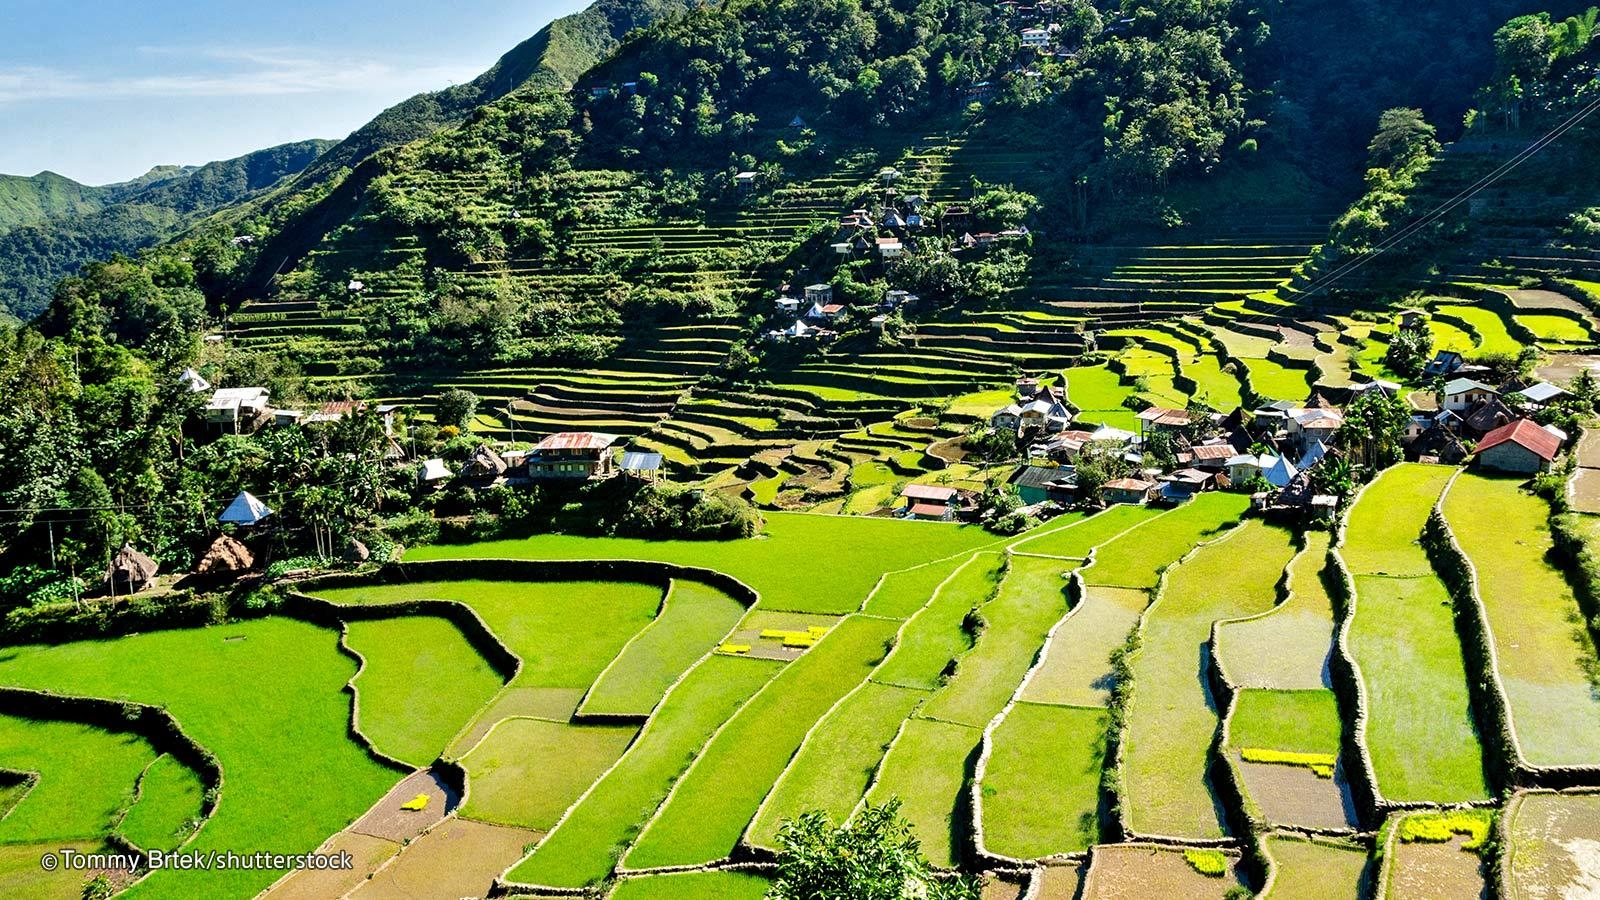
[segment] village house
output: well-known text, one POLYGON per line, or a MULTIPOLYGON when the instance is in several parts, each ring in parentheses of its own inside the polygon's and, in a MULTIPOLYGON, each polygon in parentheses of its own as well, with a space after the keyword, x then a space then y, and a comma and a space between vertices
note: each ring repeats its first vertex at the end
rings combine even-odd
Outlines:
POLYGON ((1048 47, 1050 36, 1049 30, 1043 28, 1036 27, 1024 29, 1019 33, 1023 48, 1042 49, 1048 47))
POLYGON ((637 451, 625 451, 622 455, 619 465, 620 470, 628 475, 652 482, 656 481, 664 463, 664 456, 660 453, 637 451))
POLYGON ((1030 506, 1048 501, 1072 503, 1076 489, 1076 476, 1071 470, 1055 466, 1025 464, 1019 467, 1013 475, 1010 482, 1023 503, 1030 506))
POLYGON ((833 288, 831 284, 819 283, 805 287, 803 296, 805 304, 813 307, 832 304, 833 300, 833 288))
POLYGON ((105 588, 114 595, 124 595, 136 593, 149 587, 153 584, 159 569, 159 564, 149 556, 135 549, 129 544, 125 544, 123 548, 114 556, 108 565, 104 580, 105 588))
POLYGON ((1287 434, 1303 446, 1308 446, 1313 442, 1328 443, 1343 424, 1343 411, 1336 408, 1324 407, 1292 410, 1285 423, 1287 434))
POLYGON ((1066 430, 1051 436, 1044 441, 1035 444, 1029 448, 1030 457, 1044 458, 1060 463, 1073 463, 1081 452, 1083 448, 1094 441, 1094 433, 1082 430, 1066 430))
POLYGON ((747 191, 755 187, 759 176, 756 172, 750 171, 738 172, 734 177, 734 181, 737 187, 742 191, 747 191))
POLYGON ((1511 473, 1528 474, 1546 471, 1559 452, 1562 442, 1553 434, 1529 419, 1522 419, 1496 429, 1485 436, 1475 449, 1475 455, 1480 466, 1489 469, 1511 473))
POLYGON ((420 470, 418 478, 420 485, 437 487, 452 479, 453 474, 443 459, 437 458, 432 458, 424 461, 420 470))
POLYGON ((1483 435, 1519 418, 1519 414, 1511 408, 1498 396, 1493 396, 1478 404, 1462 418, 1462 431, 1470 435, 1483 435))
POLYGON ((1349 388, 1351 399, 1371 393, 1376 393, 1385 397, 1392 397, 1397 395, 1403 386, 1394 382, 1382 380, 1374 380, 1353 385, 1349 388))
POLYGON ((1033 397, 1038 391, 1040 387, 1040 381, 1036 378, 1024 376, 1017 379, 1014 385, 1017 396, 1021 399, 1025 399, 1033 397))
POLYGON ((333 423, 354 415, 364 409, 364 402, 357 400, 345 400, 341 401, 332 401, 322 404, 316 412, 307 415, 300 419, 300 424, 333 423))
POLYGON ((899 258, 904 254, 904 246, 898 238, 892 237, 878 237, 876 241, 876 248, 881 257, 886 259, 899 258))
POLYGON ((1189 413, 1185 410, 1156 407, 1150 407, 1137 414, 1140 425, 1140 432, 1143 437, 1164 431, 1179 431, 1190 426, 1192 419, 1189 413))
POLYGON ((1226 471, 1229 461, 1239 453, 1231 444, 1224 442, 1198 445, 1178 454, 1179 461, 1187 464, 1192 467, 1214 472, 1226 471))
POLYGON ((886 291, 882 305, 886 308, 892 310, 904 306, 914 305, 919 301, 919 297, 904 290, 893 289, 886 291))
POLYGON ((1072 413, 1050 387, 1043 387, 1021 407, 1018 414, 1020 430, 1038 429, 1050 433, 1062 431, 1071 423, 1072 413))
POLYGON ((906 517, 921 520, 948 521, 953 519, 959 505, 959 492, 954 488, 913 483, 906 486, 899 495, 905 502, 903 513, 906 517))
POLYGON ((991 428, 1000 431, 1015 433, 1021 429, 1021 418, 1022 406, 1015 402, 995 411, 991 416, 990 421, 991 428))
POLYGON ((1441 350, 1423 367, 1422 374, 1423 378, 1442 377, 1453 374, 1465 364, 1465 359, 1459 352, 1453 351, 1441 350))
POLYGON ((1099 492, 1100 499, 1108 505, 1117 504, 1141 504, 1150 499, 1156 487, 1156 482, 1135 478, 1121 478, 1104 483, 1099 492))
POLYGON ((801 301, 797 298, 781 296, 775 301, 775 307, 778 312, 784 314, 798 314, 801 301))
POLYGON ((1459 413, 1465 413, 1483 401, 1498 397, 1498 391, 1493 387, 1468 378, 1454 378, 1445 385, 1442 392, 1443 400, 1441 408, 1459 413))
POLYGON ((1227 475, 1231 483, 1235 485, 1243 484, 1259 476, 1264 476, 1267 471, 1277 465, 1279 458, 1270 454, 1262 454, 1258 455, 1246 453, 1233 455, 1226 462, 1227 475))
POLYGON ((214 392, 205 410, 205 420, 207 424, 220 430, 238 433, 242 430, 251 430, 268 411, 269 391, 264 387, 221 388, 214 392))
POLYGON ((831 303, 825 304, 817 303, 812 306, 806 315, 810 318, 826 322, 836 321, 846 308, 841 304, 831 303))
POLYGON ((462 471, 462 477, 482 483, 492 483, 508 471, 508 463, 487 444, 480 444, 467 459, 462 471))
POLYGON ((1214 488, 1216 484, 1216 473, 1194 468, 1184 468, 1160 477, 1162 499, 1174 502, 1180 502, 1198 493, 1214 488))
POLYGON ((528 477, 532 479, 584 479, 609 476, 615 473, 611 446, 619 439, 616 435, 593 432, 564 432, 551 435, 534 447, 528 458, 528 477))
POLYGON ((1420 327, 1428 321, 1428 315, 1426 311, 1415 308, 1405 308, 1398 311, 1398 324, 1401 329, 1406 330, 1420 327))

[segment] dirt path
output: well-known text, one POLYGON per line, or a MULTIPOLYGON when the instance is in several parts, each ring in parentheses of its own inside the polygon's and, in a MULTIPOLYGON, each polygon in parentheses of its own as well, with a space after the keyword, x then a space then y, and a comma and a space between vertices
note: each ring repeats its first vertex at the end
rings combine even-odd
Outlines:
MULTIPOLYGON (((347 852, 354 858, 354 868, 346 871, 322 870, 304 870, 290 874, 270 887, 262 894, 280 900, 322 900, 343 895, 361 886, 366 879, 400 853, 406 844, 439 824, 459 803, 461 798, 431 771, 421 770, 405 777, 358 820, 331 838, 319 850, 325 853, 347 852), (400 809, 420 794, 428 797, 427 808, 417 811, 400 809)), ((434 891, 428 895, 445 896, 434 891)))

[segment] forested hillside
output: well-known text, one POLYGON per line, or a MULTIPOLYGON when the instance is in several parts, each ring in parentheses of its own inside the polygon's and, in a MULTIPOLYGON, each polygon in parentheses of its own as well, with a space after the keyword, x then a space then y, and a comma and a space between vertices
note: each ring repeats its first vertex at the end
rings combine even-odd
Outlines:
POLYGON ((312 140, 288 144, 191 169, 158 169, 136 181, 92 189, 54 176, 0 182, 0 193, 10 187, 19 226, 0 233, 0 311, 26 318, 36 315, 48 304, 57 283, 85 263, 143 249, 176 236, 190 224, 211 212, 249 199, 303 169, 332 144, 328 141, 312 140), (26 193, 21 186, 30 182, 35 190, 26 193), (65 203, 63 197, 77 198, 65 203))
POLYGON ((606 56, 630 31, 682 12, 690 5, 686 0, 598 0, 583 11, 557 19, 501 57, 495 65, 469 83, 411 97, 385 111, 333 147, 298 179, 293 187, 304 190, 338 175, 342 169, 353 167, 377 151, 413 142, 464 119, 471 111, 524 86, 560 91, 568 88, 583 73, 606 56))

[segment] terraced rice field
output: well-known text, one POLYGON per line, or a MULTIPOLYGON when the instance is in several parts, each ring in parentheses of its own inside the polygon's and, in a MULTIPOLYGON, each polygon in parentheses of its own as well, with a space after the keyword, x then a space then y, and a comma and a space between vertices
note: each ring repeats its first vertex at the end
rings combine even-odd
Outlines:
POLYGON ((1499 671, 1521 753, 1530 765, 1600 765, 1600 701, 1594 680, 1600 667, 1593 641, 1567 578, 1547 560, 1552 544, 1547 522, 1550 512, 1547 502, 1524 491, 1520 479, 1463 473, 1451 485, 1442 507, 1447 522, 1475 571, 1478 594, 1487 616, 1499 671))
MULTIPOLYGON (((159 703, 219 758, 227 773, 222 805, 194 838, 202 848, 267 841, 308 850, 352 823, 406 776, 349 740, 353 715, 379 750, 421 767, 440 757, 464 769, 470 790, 433 833, 386 852, 345 830, 338 845, 364 848, 355 897, 437 890, 609 891, 614 898, 763 897, 771 873, 715 868, 777 848, 783 823, 812 809, 842 823, 863 805, 897 798, 923 853, 939 868, 972 870, 979 861, 1050 864, 1031 886, 991 879, 984 897, 1020 897, 1093 897, 1218 896, 1242 882, 1270 897, 1354 897, 1377 873, 1369 845, 1385 840, 1386 883, 1408 892, 1483 886, 1478 857, 1455 840, 1431 844, 1378 834, 1350 788, 1348 743, 1362 740, 1387 799, 1488 803, 1492 794, 1466 698, 1469 677, 1444 587, 1418 540, 1437 501, 1470 558, 1492 553, 1498 570, 1479 574, 1492 628, 1502 613, 1519 617, 1498 657, 1520 736, 1531 709, 1564 719, 1534 726, 1580 748, 1586 731, 1556 689, 1587 669, 1570 620, 1575 595, 1548 563, 1548 511, 1511 482, 1409 463, 1380 474, 1351 509, 1336 548, 1355 590, 1348 610, 1327 531, 1297 534, 1249 515, 1247 496, 1209 492, 1171 510, 1125 506, 1066 516, 1013 538, 937 523, 773 513, 766 536, 735 542, 643 541, 558 536, 413 549, 412 558, 649 559, 729 573, 760 594, 752 610, 693 575, 663 582, 452 580, 446 568, 411 568, 407 578, 328 583, 309 592, 351 610, 343 641, 366 665, 340 652, 338 631, 283 618, 12 651, 0 658, 0 683, 159 703), (1246 861, 1211 757, 1217 751, 1236 774, 1271 863, 1259 871, 1246 861), (422 601, 465 606, 520 663, 514 678, 479 655, 482 644, 422 601), (1357 734, 1352 703, 1333 692, 1338 629, 1359 669, 1367 727, 1357 734), (1114 811, 1133 834, 1176 838, 1178 846, 1115 842, 1114 811), (257 686, 250 728, 238 728, 237 695, 257 686), (1531 695, 1510 689, 1533 675, 1562 676, 1531 695), (1234 687, 1227 704, 1214 692, 1218 675, 1234 687), (185 660, 177 669, 143 665, 150 658, 185 660), (484 864, 449 867, 452 853, 484 864), (805 564, 826 546, 827 566, 805 564)), ((34 793, 0 788, 0 803, 16 805, 0 824, 0 889, 69 897, 75 885, 42 882, 23 852, 49 843, 98 848, 113 829, 151 844, 184 840, 203 794, 199 778, 148 744, 87 726, 20 720, 0 730, 0 765, 45 774, 34 793), (106 761, 87 783, 51 786, 74 799, 50 801, 51 743, 106 761)), ((1527 794, 1509 806, 1508 879, 1532 885, 1581 883, 1582 795, 1527 794)), ((135 897, 254 893, 278 873, 158 873, 135 887, 135 897)), ((1524 742, 1530 761, 1557 742, 1524 742)))
POLYGON ((1387 471, 1369 485, 1349 513, 1341 553, 1354 581, 1354 613, 1346 620, 1346 640, 1361 674, 1368 714, 1365 737, 1381 793, 1390 798, 1444 802, 1483 799, 1487 794, 1482 755, 1468 701, 1465 661, 1455 634, 1448 594, 1417 542, 1427 517, 1455 470, 1448 467, 1403 464, 1387 471))

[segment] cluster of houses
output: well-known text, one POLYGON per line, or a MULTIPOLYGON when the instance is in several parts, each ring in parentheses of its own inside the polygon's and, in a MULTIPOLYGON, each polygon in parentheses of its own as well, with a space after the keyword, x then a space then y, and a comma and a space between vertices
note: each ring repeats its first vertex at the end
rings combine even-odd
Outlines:
POLYGON ((573 482, 609 478, 623 473, 651 481, 658 477, 664 460, 659 453, 636 451, 618 452, 614 446, 620 439, 617 435, 595 432, 560 432, 544 438, 532 448, 498 451, 486 443, 476 448, 458 470, 453 470, 443 458, 423 460, 419 480, 424 486, 439 487, 456 480, 480 488, 500 485, 521 486, 537 482, 573 482))
MULTIPOLYGON (((767 340, 779 342, 798 341, 830 341, 838 337, 837 325, 849 310, 847 306, 835 301, 833 285, 825 283, 806 286, 800 296, 795 296, 788 284, 782 287, 775 302, 775 310, 780 320, 787 323, 783 327, 770 330, 767 334, 767 340)), ((869 323, 874 329, 883 330, 891 313, 904 307, 913 306, 920 301, 917 296, 903 290, 887 290, 879 305, 880 311, 871 318, 869 323)))
MULTIPOLYGON (((1150 407, 1137 414, 1139 433, 1104 425, 1078 428, 1064 391, 1025 377, 1017 381, 1015 400, 991 414, 988 425, 1026 445, 1028 461, 1015 471, 1010 482, 1028 507, 1093 499, 1106 503, 1179 503, 1202 491, 1255 485, 1254 504, 1263 511, 1327 518, 1335 512, 1339 498, 1314 491, 1312 471, 1336 451, 1337 435, 1345 422, 1344 411, 1319 393, 1302 403, 1280 401, 1228 414, 1150 407), (1076 470, 1077 458, 1090 446, 1121 457, 1134 473, 1099 486, 1097 498, 1081 498, 1076 470), (1169 434, 1175 465, 1157 467, 1146 452, 1153 436, 1169 434)), ((1456 465, 1473 455, 1483 468, 1526 475, 1547 469, 1568 439, 1560 429, 1539 424, 1530 417, 1543 406, 1567 395, 1565 389, 1543 382, 1492 386, 1470 378, 1471 369, 1447 382, 1434 405, 1425 391, 1407 397, 1414 411, 1405 438, 1408 457, 1456 465)), ((1374 391, 1394 396, 1401 386, 1377 380, 1351 388, 1351 397, 1374 391)))

